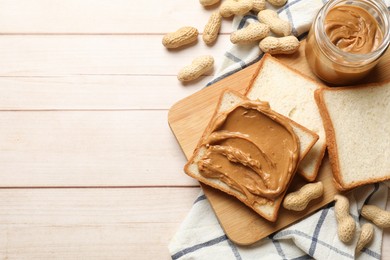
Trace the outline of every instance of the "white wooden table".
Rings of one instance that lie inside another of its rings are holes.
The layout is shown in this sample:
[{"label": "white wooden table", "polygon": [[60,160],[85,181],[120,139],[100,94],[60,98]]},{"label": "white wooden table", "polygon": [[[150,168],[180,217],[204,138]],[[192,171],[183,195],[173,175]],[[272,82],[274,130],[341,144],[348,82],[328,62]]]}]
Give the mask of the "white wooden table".
[{"label": "white wooden table", "polygon": [[[185,25],[192,25],[202,30],[212,10],[206,10],[195,0],[152,0],[146,1],[124,0],[0,0],[0,217],[0,259],[169,259],[168,243],[191,207],[192,203],[199,191],[198,183],[183,174],[182,168],[186,160],[167,124],[167,112],[173,103],[201,89],[213,76],[203,77],[195,83],[184,86],[177,81],[176,72],[199,54],[212,54],[219,65],[229,39],[230,22],[225,20],[220,37],[214,46],[208,47],[201,40],[194,46],[178,51],[167,51],[160,42],[164,34]],[[384,238],[390,240],[388,231]],[[384,255],[390,257],[388,248]]]}]

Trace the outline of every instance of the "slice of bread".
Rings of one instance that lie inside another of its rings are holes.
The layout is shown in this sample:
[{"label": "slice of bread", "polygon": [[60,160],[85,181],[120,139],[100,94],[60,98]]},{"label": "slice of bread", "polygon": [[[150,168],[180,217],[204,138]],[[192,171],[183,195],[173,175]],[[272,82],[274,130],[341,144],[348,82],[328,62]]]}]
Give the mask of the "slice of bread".
[{"label": "slice of bread", "polygon": [[328,143],[328,151],[336,187],[341,190],[347,190],[361,185],[390,179],[390,81],[382,83],[350,87],[324,88],[316,91],[315,96],[321,112],[325,126]]},{"label": "slice of bread", "polygon": [[[273,202],[263,197],[257,196],[256,198],[261,205],[258,204],[254,207],[249,203],[245,195],[239,191],[230,187],[223,182],[217,179],[207,178],[200,174],[197,162],[202,158],[206,150],[205,146],[202,145],[205,139],[210,135],[212,131],[211,127],[219,114],[230,110],[241,102],[247,100],[245,96],[233,91],[228,90],[223,92],[219,100],[219,102],[212,118],[208,126],[202,136],[196,149],[195,150],[193,155],[185,166],[184,169],[187,174],[205,184],[220,190],[237,198],[266,219],[270,221],[275,221],[277,218],[278,211],[283,198],[286,191],[285,191]],[[318,139],[316,134],[309,130],[288,119],[287,119],[299,139],[300,148],[299,151],[299,162],[306,155]]]},{"label": "slice of bread", "polygon": [[314,91],[322,86],[321,85],[297,71],[283,64],[268,54],[262,58],[258,70],[248,88],[246,94],[248,98],[253,100],[258,99],[269,102],[272,109],[281,114],[306,127],[316,133],[320,138],[300,165],[298,171],[306,180],[311,181],[315,180],[326,149],[326,138],[323,123],[317,106],[314,97]]}]

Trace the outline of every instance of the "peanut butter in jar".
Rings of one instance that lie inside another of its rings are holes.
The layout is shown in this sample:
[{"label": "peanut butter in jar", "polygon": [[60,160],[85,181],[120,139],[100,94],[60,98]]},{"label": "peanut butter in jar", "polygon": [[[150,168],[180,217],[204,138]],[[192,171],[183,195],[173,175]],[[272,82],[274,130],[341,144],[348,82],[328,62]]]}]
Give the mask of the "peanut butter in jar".
[{"label": "peanut butter in jar", "polygon": [[384,54],[389,44],[390,34],[390,16],[386,6],[381,0],[359,0],[355,1],[335,0],[331,0],[320,10],[312,25],[307,39],[305,51],[307,60],[313,72],[321,79],[329,83],[336,85],[346,85],[354,83],[366,76]]}]

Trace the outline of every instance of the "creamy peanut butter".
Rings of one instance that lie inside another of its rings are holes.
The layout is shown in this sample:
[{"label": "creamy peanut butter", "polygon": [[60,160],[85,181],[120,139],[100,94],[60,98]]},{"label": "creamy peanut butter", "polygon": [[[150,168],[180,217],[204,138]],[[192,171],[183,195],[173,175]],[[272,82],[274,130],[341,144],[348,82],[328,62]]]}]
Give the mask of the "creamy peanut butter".
[{"label": "creamy peanut butter", "polygon": [[[306,41],[305,53],[308,64],[316,76],[329,83],[336,85],[349,85],[354,83],[365,77],[375,66],[386,49],[384,42],[385,40],[386,26],[383,21],[387,19],[388,14],[375,12],[367,2],[357,0],[358,5],[354,2],[337,5],[334,1],[329,1],[320,11],[313,23]],[[371,13],[382,18],[377,21]],[[366,6],[367,10],[359,6],[361,5]],[[387,7],[383,9],[387,12]]]},{"label": "creamy peanut butter", "polygon": [[325,31],[331,42],[343,51],[352,53],[365,54],[374,51],[381,43],[383,39],[383,34],[377,22],[372,15],[362,8],[358,6],[348,5],[340,5],[332,8],[326,15],[324,23]]},{"label": "creamy peanut butter", "polygon": [[288,184],[297,168],[299,153],[299,142],[292,128],[285,118],[272,111],[267,103],[256,101],[244,101],[229,111],[218,116],[211,126],[211,132],[202,144],[207,150],[198,163],[200,173],[205,177],[218,179],[232,188],[237,190],[244,194],[252,205],[259,203],[258,196],[273,200],[286,190]]}]

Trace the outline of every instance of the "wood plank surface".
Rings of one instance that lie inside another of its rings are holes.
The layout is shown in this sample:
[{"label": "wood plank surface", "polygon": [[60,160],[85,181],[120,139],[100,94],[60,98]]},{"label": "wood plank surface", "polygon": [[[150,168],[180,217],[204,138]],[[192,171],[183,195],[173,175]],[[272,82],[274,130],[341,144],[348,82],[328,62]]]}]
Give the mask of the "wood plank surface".
[{"label": "wood plank surface", "polygon": [[167,122],[167,114],[166,110],[115,111],[43,111],[0,111],[0,187],[95,186],[143,186],[198,185],[196,182],[182,173],[185,159],[174,137],[170,132]]},{"label": "wood plank surface", "polygon": [[[25,0],[0,0],[0,31],[4,33],[31,34],[37,33],[52,34],[143,34],[162,34],[167,32],[174,31],[180,26],[188,25],[195,26],[198,30],[202,32],[205,25],[211,12],[216,10],[217,6],[205,9],[198,1],[189,1],[167,0],[162,3],[160,0],[138,1],[137,2],[125,0],[68,0],[64,1],[60,0],[37,0],[33,1]],[[231,28],[229,20],[225,20],[226,25],[222,27],[223,32],[231,32]]]},{"label": "wood plank surface", "polygon": [[[0,0],[0,140],[0,215],[0,259],[170,259],[166,246],[189,210],[199,190],[196,183],[181,172],[185,159],[167,124],[167,109],[175,102],[203,88],[219,68],[220,62],[230,43],[231,20],[225,19],[217,43],[210,47],[205,45],[199,36],[198,44],[175,51],[168,51],[160,43],[164,34],[185,25],[196,26],[202,34],[204,24],[215,7],[205,9],[196,1],[170,0],[165,1],[89,0]],[[216,60],[215,72],[192,83],[183,85],[176,80],[176,71],[200,54],[212,54]],[[53,186],[57,188],[36,188],[36,186]],[[109,185],[126,186],[119,189]],[[65,188],[72,184],[79,188]],[[151,147],[148,138],[154,143]]]},{"label": "wood plank surface", "polygon": [[199,188],[150,188],[148,189],[0,189],[0,259],[7,259],[152,259],[159,255],[159,259],[168,259],[168,242],[189,210],[195,198],[199,192]]},{"label": "wood plank surface", "polygon": [[195,45],[178,50],[168,51],[161,43],[162,35],[114,35],[110,36],[102,35],[57,35],[53,36],[41,35],[32,35],[28,36],[18,35],[5,35],[0,37],[0,76],[29,76],[108,75],[175,75],[184,66],[191,63],[194,58],[200,55],[210,54],[215,58],[216,70],[222,60],[229,37],[224,35],[212,48],[207,46],[201,40]]},{"label": "wood plank surface", "polygon": [[[0,74],[0,113],[3,135],[1,140],[5,145],[0,152],[4,162],[1,166],[9,174],[0,181],[0,186],[24,187],[20,189],[0,188],[0,259],[170,259],[167,244],[190,208],[198,192],[197,183],[181,173],[185,159],[166,122],[167,110],[174,102],[203,88],[212,76],[203,77],[193,84],[184,85],[176,80],[176,72],[199,54],[212,54],[218,62],[225,50],[225,42],[220,40],[211,48],[203,44],[200,35],[198,44],[176,51],[167,51],[161,44],[162,35],[180,25],[194,25],[201,31],[211,11],[203,9],[197,2],[167,1],[163,4],[154,0],[135,4],[131,1],[115,0],[80,1],[40,0],[32,2],[23,0],[11,1],[0,0],[0,50],[4,67]],[[58,186],[54,189],[25,188],[43,186]],[[110,185],[127,186],[118,191]],[[73,184],[78,189],[63,189]],[[103,185],[106,189],[92,189]],[[157,6],[153,14],[150,9]]]},{"label": "wood plank surface", "polygon": [[167,110],[176,102],[203,88],[211,80],[212,76],[204,76],[195,85],[183,85],[178,81],[176,76],[166,75],[150,75],[108,76],[97,75],[95,76],[82,75],[78,76],[52,77],[0,77],[0,110],[90,110],[103,109],[108,110],[125,109],[140,110],[144,109],[149,110]]}]

